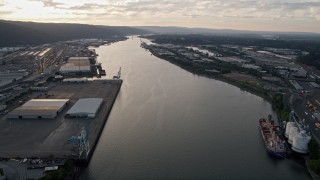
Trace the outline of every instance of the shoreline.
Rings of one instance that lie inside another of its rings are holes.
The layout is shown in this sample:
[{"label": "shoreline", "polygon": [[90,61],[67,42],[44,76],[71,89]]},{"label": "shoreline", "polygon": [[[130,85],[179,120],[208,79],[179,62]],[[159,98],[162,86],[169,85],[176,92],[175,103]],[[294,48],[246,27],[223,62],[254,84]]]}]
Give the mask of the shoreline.
[{"label": "shoreline", "polygon": [[[271,101],[270,97],[266,94],[267,92],[264,92],[264,93],[253,90],[253,84],[243,81],[238,81],[223,77],[223,74],[216,75],[208,74],[204,73],[203,71],[201,72],[197,72],[197,70],[190,68],[185,67],[182,65],[171,60],[167,59],[165,59],[159,56],[153,51],[151,49],[142,47],[143,48],[149,50],[149,51],[152,55],[157,57],[168,62],[177,66],[195,75],[217,80],[223,82],[224,82],[233,86],[240,88],[241,90],[249,92],[257,96],[258,96],[267,101],[272,105],[272,108],[276,111],[278,118],[279,116],[279,115],[277,111],[274,107],[274,105]],[[251,88],[242,87],[244,86],[240,84],[242,83]]]},{"label": "shoreline", "polygon": [[[282,109],[277,109],[272,101],[271,96],[267,91],[263,92],[259,92],[255,90],[253,84],[243,81],[239,81],[228,78],[223,76],[223,74],[216,75],[212,75],[201,72],[197,72],[197,70],[190,68],[185,67],[182,65],[174,61],[169,59],[165,59],[159,56],[151,49],[145,47],[141,47],[147,50],[153,55],[159,58],[160,59],[167,61],[172,64],[177,66],[195,75],[204,77],[220,81],[239,88],[240,89],[244,91],[246,91],[257,96],[270,103],[277,116],[277,120],[279,123],[279,119],[281,122],[281,114],[280,114]],[[310,161],[303,157],[306,170],[306,172],[312,179],[316,180],[320,180],[320,176],[311,170],[309,165]],[[240,83],[244,83],[247,87],[243,87],[243,84]]]}]

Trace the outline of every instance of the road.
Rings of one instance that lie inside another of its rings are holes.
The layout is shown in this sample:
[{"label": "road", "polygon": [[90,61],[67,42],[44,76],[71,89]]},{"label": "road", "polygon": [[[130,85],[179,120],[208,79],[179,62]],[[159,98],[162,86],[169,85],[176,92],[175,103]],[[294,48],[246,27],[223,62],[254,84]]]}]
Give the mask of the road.
[{"label": "road", "polygon": [[[303,123],[304,124],[309,126],[310,131],[319,144],[320,142],[320,130],[315,124],[315,123],[320,121],[313,116],[313,112],[310,109],[310,108],[306,106],[309,99],[313,99],[315,97],[313,96],[307,97],[295,94],[293,94],[294,98],[292,98],[297,100],[294,100],[292,105],[292,109]],[[318,94],[318,92],[313,94]]]}]

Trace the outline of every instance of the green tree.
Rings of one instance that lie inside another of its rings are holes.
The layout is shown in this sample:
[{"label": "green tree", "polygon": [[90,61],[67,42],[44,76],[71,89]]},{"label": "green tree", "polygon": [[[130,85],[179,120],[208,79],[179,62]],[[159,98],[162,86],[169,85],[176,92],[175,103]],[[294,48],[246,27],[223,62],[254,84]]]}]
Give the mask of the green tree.
[{"label": "green tree", "polygon": [[315,139],[313,138],[312,138],[308,145],[309,149],[309,154],[312,159],[319,159],[319,145]]}]

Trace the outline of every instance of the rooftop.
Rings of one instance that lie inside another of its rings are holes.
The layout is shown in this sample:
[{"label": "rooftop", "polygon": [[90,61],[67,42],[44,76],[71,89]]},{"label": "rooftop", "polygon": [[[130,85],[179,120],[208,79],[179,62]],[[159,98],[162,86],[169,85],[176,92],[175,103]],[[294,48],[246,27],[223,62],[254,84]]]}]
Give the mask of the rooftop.
[{"label": "rooftop", "polygon": [[11,118],[33,118],[41,116],[49,116],[53,119],[58,113],[65,105],[69,100],[70,99],[32,99],[21,106],[8,113],[8,117]]},{"label": "rooftop", "polygon": [[83,116],[94,117],[96,114],[103,101],[103,99],[101,98],[82,98],[84,99],[79,99],[67,113],[67,115],[74,116]]},{"label": "rooftop", "polygon": [[70,57],[68,60],[68,62],[62,66],[61,65],[60,71],[62,72],[66,72],[66,71],[70,72],[81,71],[90,71],[90,64],[89,57]]}]

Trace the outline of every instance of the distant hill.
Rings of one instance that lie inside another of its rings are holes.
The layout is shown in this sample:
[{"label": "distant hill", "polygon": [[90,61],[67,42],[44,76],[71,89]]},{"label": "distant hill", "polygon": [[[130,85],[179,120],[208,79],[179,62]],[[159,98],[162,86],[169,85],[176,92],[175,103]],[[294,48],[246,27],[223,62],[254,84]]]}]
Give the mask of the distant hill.
[{"label": "distant hill", "polygon": [[282,32],[271,32],[249,31],[240,30],[222,29],[195,28],[175,27],[147,26],[138,26],[134,27],[122,26],[112,26],[92,25],[80,24],[58,23],[40,23],[32,22],[10,21],[0,20],[0,47],[6,46],[29,45],[35,45],[54,42],[61,41],[85,38],[109,38],[115,36],[140,35],[151,34],[204,34],[209,35],[241,37],[248,36],[256,38],[268,38],[297,40],[320,41],[320,34],[316,33]]},{"label": "distant hill", "polygon": [[304,32],[283,32],[261,31],[253,31],[243,30],[223,29],[219,29],[199,28],[195,28],[175,27],[147,26],[136,26],[136,29],[137,28],[158,34],[203,34],[208,35],[229,36],[233,36],[240,37],[247,36],[259,38],[272,39],[293,40],[315,40],[319,41],[320,39],[320,34],[318,33]]},{"label": "distant hill", "polygon": [[107,38],[115,36],[122,36],[138,34],[140,35],[142,34],[151,33],[144,30],[131,27],[119,26],[102,26],[79,24],[53,23],[40,23],[30,22],[8,21],[0,20],[0,47],[6,46],[27,45],[34,45],[68,40],[86,38]]}]

